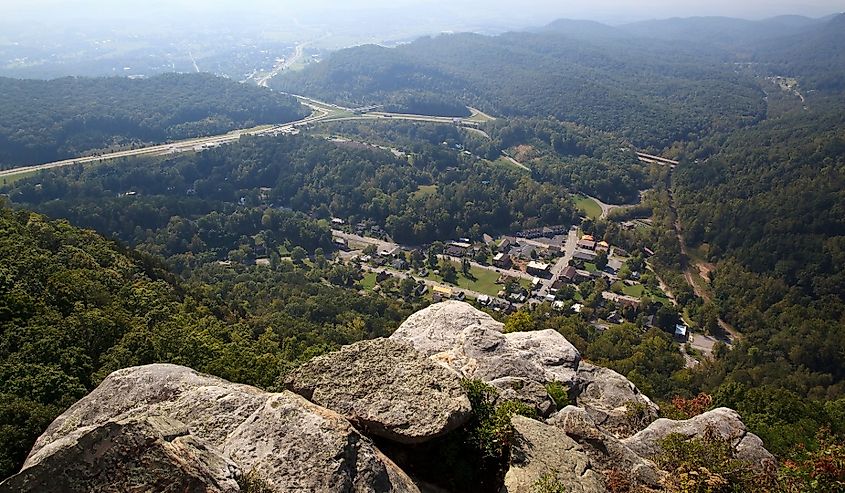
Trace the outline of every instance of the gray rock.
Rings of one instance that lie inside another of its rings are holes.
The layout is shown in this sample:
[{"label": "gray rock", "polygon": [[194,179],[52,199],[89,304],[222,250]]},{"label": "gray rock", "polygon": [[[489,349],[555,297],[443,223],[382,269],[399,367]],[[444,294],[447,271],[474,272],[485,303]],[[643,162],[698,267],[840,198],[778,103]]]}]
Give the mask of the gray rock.
[{"label": "gray rock", "polygon": [[566,491],[577,493],[598,492],[606,491],[601,476],[592,470],[590,459],[580,446],[559,429],[522,416],[514,416],[512,422],[515,432],[511,455],[511,463],[505,477],[502,492],[513,493],[534,493],[542,480],[567,487]]},{"label": "gray rock", "polygon": [[223,448],[224,454],[262,478],[273,491],[392,492],[417,492],[412,480],[385,456],[365,437],[359,434],[347,420],[333,411],[317,406],[290,392],[270,395],[264,405],[246,421],[231,432]]},{"label": "gray rock", "polygon": [[519,378],[544,384],[554,381],[568,383],[573,380],[580,360],[580,354],[561,334],[552,330],[518,333],[502,334],[503,325],[465,303],[451,301],[433,305],[412,315],[390,338],[409,342],[419,351],[450,367],[463,377],[493,383],[498,379]]},{"label": "gray rock", "polygon": [[498,322],[487,314],[476,309],[467,303],[455,301],[446,301],[432,305],[413,314],[391,335],[390,339],[406,341],[412,344],[416,350],[428,356],[451,349],[457,345],[458,340],[467,328],[477,326],[492,331],[501,333],[504,325]]},{"label": "gray rock", "polygon": [[660,488],[660,481],[664,474],[654,463],[639,456],[614,436],[604,432],[600,429],[585,409],[573,406],[568,406],[549,417],[547,423],[560,429],[581,446],[591,460],[594,470],[601,472],[605,476],[611,471],[618,471],[623,473],[633,486],[645,486],[649,488]]},{"label": "gray rock", "polygon": [[635,385],[622,375],[610,369],[596,366],[582,361],[578,369],[574,390],[576,406],[585,408],[597,425],[606,431],[620,438],[632,435],[652,422],[658,415],[659,407],[637,389]]},{"label": "gray rock", "polygon": [[491,384],[498,390],[498,395],[495,402],[497,406],[505,402],[514,400],[523,402],[534,407],[539,417],[547,417],[556,411],[556,405],[548,393],[544,385],[533,381],[520,378],[507,377],[498,379]]},{"label": "gray rock", "polygon": [[759,437],[749,432],[736,411],[726,408],[718,408],[686,420],[679,421],[662,418],[655,421],[645,429],[623,441],[629,448],[642,457],[653,457],[661,452],[660,442],[670,434],[679,434],[688,439],[702,438],[709,432],[731,444],[738,459],[747,461],[755,467],[765,469],[776,463],[775,459],[764,447]]},{"label": "gray rock", "polygon": [[54,491],[59,492],[119,492],[132,491],[234,493],[241,491],[237,481],[242,476],[239,468],[231,461],[190,434],[187,426],[175,420],[158,415],[117,421],[112,420],[78,429],[41,449],[38,455],[30,459],[23,471],[0,484],[0,493]]},{"label": "gray rock", "polygon": [[443,366],[435,363],[414,349],[410,344],[395,340],[377,339],[353,344],[336,351],[313,359],[289,375],[286,381],[286,387],[315,403],[340,413],[361,429],[369,433],[401,443],[410,444],[421,443],[443,435],[463,425],[471,416],[471,405],[456,374]]},{"label": "gray rock", "polygon": [[245,474],[254,473],[269,486],[270,491],[418,491],[409,478],[339,414],[315,405],[292,393],[272,394],[248,386],[235,384],[174,365],[150,365],[117,371],[104,380],[100,386],[57,418],[37,441],[24,467],[28,469],[53,454],[57,442],[88,427],[98,427],[115,420],[144,419],[150,416],[164,416],[185,423],[192,435],[237,464]]}]

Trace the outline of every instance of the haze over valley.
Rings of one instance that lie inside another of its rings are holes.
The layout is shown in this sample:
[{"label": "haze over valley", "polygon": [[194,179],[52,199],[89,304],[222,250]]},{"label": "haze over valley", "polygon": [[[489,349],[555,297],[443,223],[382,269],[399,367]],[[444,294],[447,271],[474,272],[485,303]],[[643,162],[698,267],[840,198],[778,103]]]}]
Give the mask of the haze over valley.
[{"label": "haze over valley", "polygon": [[118,491],[282,492],[286,491],[483,492],[845,492],[845,13],[836,1],[466,2],[431,0],[128,2],[36,0],[5,5],[0,31],[0,493]]}]

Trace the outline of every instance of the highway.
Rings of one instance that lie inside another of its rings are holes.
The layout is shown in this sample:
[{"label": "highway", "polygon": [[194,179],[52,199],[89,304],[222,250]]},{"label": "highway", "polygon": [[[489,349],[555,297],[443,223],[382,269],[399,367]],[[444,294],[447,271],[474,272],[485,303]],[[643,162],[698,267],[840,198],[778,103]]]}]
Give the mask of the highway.
[{"label": "highway", "polygon": [[0,179],[78,164],[98,163],[121,158],[144,156],[155,156],[197,151],[238,141],[243,136],[273,135],[281,132],[290,131],[299,126],[321,122],[392,118],[398,120],[404,120],[453,124],[456,120],[469,123],[468,119],[436,117],[421,115],[399,114],[376,112],[353,116],[343,115],[353,110],[344,107],[297,95],[292,95],[312,110],[312,114],[300,120],[283,124],[258,126],[246,129],[236,130],[220,135],[189,139],[165,144],[160,144],[139,148],[89,156],[85,156],[53,162],[21,167],[0,171]]}]

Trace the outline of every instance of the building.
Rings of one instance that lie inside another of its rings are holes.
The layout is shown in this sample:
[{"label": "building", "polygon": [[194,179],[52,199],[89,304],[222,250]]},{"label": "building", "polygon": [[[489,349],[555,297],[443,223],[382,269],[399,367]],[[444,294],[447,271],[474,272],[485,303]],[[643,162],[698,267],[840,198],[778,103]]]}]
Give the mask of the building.
[{"label": "building", "polygon": [[376,273],[376,283],[380,283],[384,281],[393,277],[390,273],[383,271]]},{"label": "building", "polygon": [[486,295],[480,295],[477,299],[477,301],[480,305],[485,306],[489,305],[491,303],[491,299],[490,296]]},{"label": "building", "polygon": [[585,250],[589,250],[592,251],[596,249],[597,243],[594,241],[590,240],[586,240],[582,238],[582,239],[578,241],[577,246],[577,248]]},{"label": "building", "polygon": [[607,301],[611,302],[620,306],[629,306],[635,309],[638,309],[640,305],[640,299],[624,295],[621,295],[607,291],[602,293],[603,299]]},{"label": "building", "polygon": [[595,252],[588,250],[579,250],[574,251],[573,258],[574,260],[581,261],[591,262],[591,261],[595,260],[596,256]]},{"label": "building", "polygon": [[493,265],[498,268],[505,269],[510,269],[512,265],[512,261],[510,257],[507,253],[499,253],[494,256],[493,261]]},{"label": "building", "polygon": [[575,281],[577,276],[577,270],[572,266],[568,266],[561,272],[560,277],[562,279],[567,283],[571,283]]},{"label": "building", "polygon": [[345,224],[345,221],[339,218],[333,217],[331,220],[332,225],[337,226],[341,226]]},{"label": "building", "polygon": [[514,243],[509,238],[505,238],[499,243],[498,250],[500,252],[508,252],[511,247]]},{"label": "building", "polygon": [[574,281],[579,283],[582,282],[587,281],[593,278],[593,274],[590,271],[578,269],[575,276]]},{"label": "building", "polygon": [[393,246],[384,249],[379,252],[380,257],[391,257],[396,255],[401,251],[401,247],[397,246]]},{"label": "building", "polygon": [[608,252],[610,248],[610,246],[607,242],[603,241],[599,241],[601,242],[596,243],[595,250],[597,251],[601,251]]},{"label": "building", "polygon": [[681,342],[685,342],[688,340],[689,328],[685,324],[681,323],[675,326],[674,336],[677,340]]},{"label": "building", "polygon": [[551,266],[550,264],[534,261],[530,261],[527,266],[526,272],[533,275],[543,277],[548,277],[551,273]]},{"label": "building", "polygon": [[440,286],[434,286],[432,290],[434,294],[439,296],[444,299],[451,299],[453,295],[453,290],[449,288]]},{"label": "building", "polygon": [[624,265],[622,261],[617,259],[609,259],[605,271],[606,271],[614,275],[618,273]]},{"label": "building", "polygon": [[417,297],[421,297],[422,296],[428,291],[428,287],[427,285],[423,283],[424,284],[418,284],[416,287],[414,292]]},{"label": "building", "polygon": [[408,268],[408,264],[405,260],[401,259],[395,259],[391,264],[392,267],[397,270],[404,270]]},{"label": "building", "polygon": [[347,240],[342,238],[334,238],[333,241],[335,248],[342,251],[346,251],[349,249]]},{"label": "building", "polygon": [[472,246],[471,244],[464,242],[451,242],[446,245],[445,254],[454,257],[464,257],[468,252]]},{"label": "building", "polygon": [[531,259],[536,251],[536,247],[532,245],[523,245],[521,246],[517,244],[512,247],[510,251],[510,255],[517,258],[526,259],[526,260]]}]

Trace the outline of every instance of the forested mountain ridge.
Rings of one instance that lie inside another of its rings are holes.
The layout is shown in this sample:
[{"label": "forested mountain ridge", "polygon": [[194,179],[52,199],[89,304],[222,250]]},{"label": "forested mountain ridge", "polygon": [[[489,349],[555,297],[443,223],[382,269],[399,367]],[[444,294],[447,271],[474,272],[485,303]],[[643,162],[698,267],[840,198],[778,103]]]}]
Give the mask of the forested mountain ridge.
[{"label": "forested mountain ridge", "polygon": [[168,74],[146,79],[108,78],[64,78],[47,81],[0,78],[0,167],[34,164],[75,157],[91,151],[224,133],[230,130],[270,123],[284,123],[307,115],[307,111],[291,97],[206,74]]},{"label": "forested mountain ridge", "polygon": [[324,62],[274,81],[274,87],[350,104],[380,102],[409,90],[436,93],[444,98],[474,105],[487,112],[504,116],[549,116],[616,133],[643,147],[664,148],[679,140],[688,140],[714,127],[733,127],[758,121],[764,112],[763,95],[755,81],[735,71],[734,67],[724,63],[723,57],[698,50],[693,46],[682,47],[624,40],[585,41],[553,33],[509,33],[495,37],[467,34],[443,35],[391,49],[374,46],[365,46],[336,52]]}]

